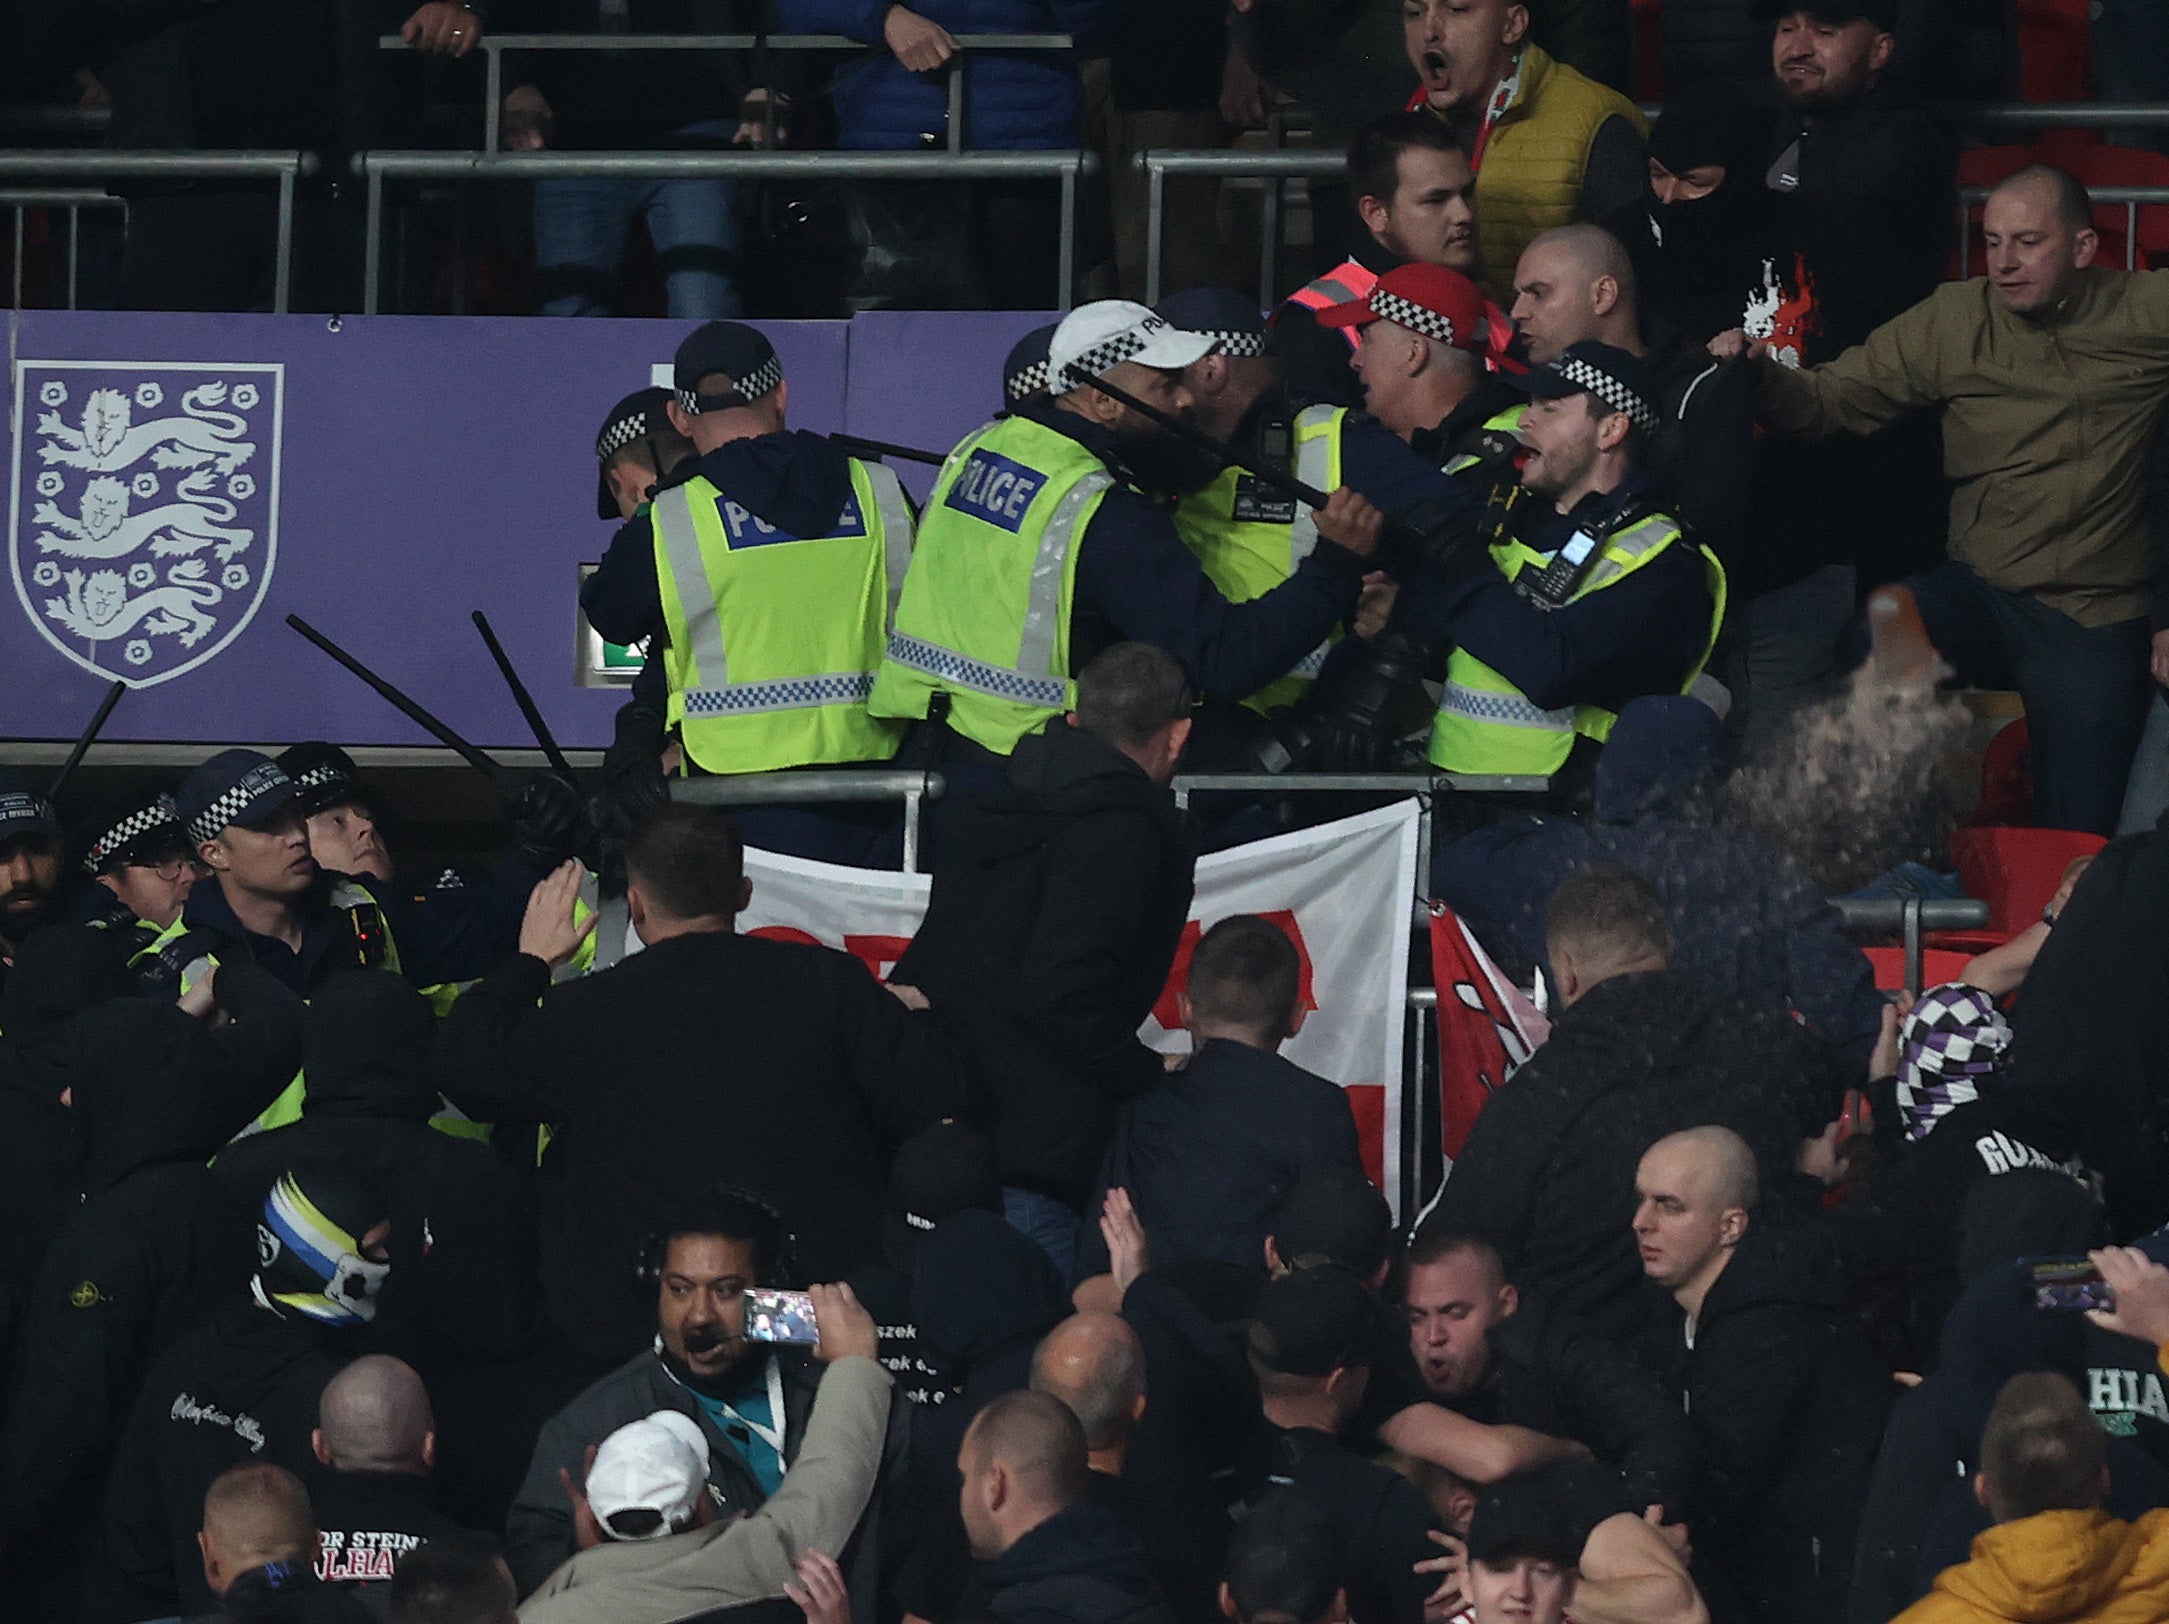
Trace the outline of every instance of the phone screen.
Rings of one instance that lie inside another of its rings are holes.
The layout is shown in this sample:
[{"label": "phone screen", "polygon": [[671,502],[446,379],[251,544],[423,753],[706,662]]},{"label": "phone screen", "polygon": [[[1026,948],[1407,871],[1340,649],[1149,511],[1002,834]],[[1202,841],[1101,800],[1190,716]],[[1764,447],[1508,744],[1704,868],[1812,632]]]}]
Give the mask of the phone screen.
[{"label": "phone screen", "polygon": [[819,1341],[813,1301],[808,1293],[760,1288],[747,1292],[745,1306],[745,1334],[750,1340],[811,1347]]},{"label": "phone screen", "polygon": [[2115,1308],[2114,1294],[2090,1259],[2084,1256],[2036,1259],[2031,1266],[2037,1310],[2067,1312]]}]

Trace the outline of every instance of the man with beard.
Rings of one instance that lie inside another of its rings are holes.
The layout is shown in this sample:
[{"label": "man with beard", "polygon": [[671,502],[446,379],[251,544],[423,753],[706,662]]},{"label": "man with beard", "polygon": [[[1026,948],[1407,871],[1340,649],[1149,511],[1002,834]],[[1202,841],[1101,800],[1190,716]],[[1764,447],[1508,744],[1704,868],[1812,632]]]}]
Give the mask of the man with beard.
[{"label": "man with beard", "polygon": [[[1185,546],[1167,512],[1144,491],[1180,489],[1194,458],[1174,435],[1094,386],[1100,377],[1161,411],[1188,416],[1195,407],[1182,370],[1214,349],[1213,338],[1176,329],[1140,304],[1110,299],[1081,306],[1062,321],[1050,342],[1049,395],[977,431],[952,453],[929,498],[870,707],[875,716],[926,719],[945,701],[951,788],[994,787],[1017,742],[1075,706],[1074,672],[1117,641],[1152,643],[1180,661],[1204,698],[1240,702],[1292,668],[1353,610],[1381,521],[1352,491],[1336,490],[1329,506],[1340,540],[1322,539],[1280,585],[1244,604],[1230,604]],[[959,768],[976,782],[959,787]]]},{"label": "man with beard", "polygon": [[787,1236],[777,1215],[750,1195],[724,1189],[690,1205],[650,1243],[642,1259],[642,1278],[656,1290],[657,1335],[654,1346],[594,1383],[543,1426],[526,1479],[506,1521],[506,1555],[522,1594],[530,1593],[575,1551],[575,1521],[568,1488],[585,1480],[587,1457],[618,1427],[666,1408],[696,1421],[708,1442],[708,1495],[723,1519],[753,1511],[778,1489],[802,1439],[820,1374],[802,1351],[749,1340],[745,1334],[745,1292],[777,1282]]},{"label": "man with beard", "polygon": [[0,987],[23,939],[50,915],[61,883],[61,824],[52,805],[13,770],[0,767]]},{"label": "man with beard", "polygon": [[1656,500],[1644,470],[1646,438],[1658,425],[1653,386],[1642,360],[1608,344],[1573,344],[1526,380],[1531,399],[1520,433],[1526,454],[1520,482],[1534,498],[1516,505],[1484,555],[1470,553],[1416,578],[1402,597],[1411,625],[1424,635],[1450,637],[1454,644],[1428,757],[1448,772],[1549,776],[1561,796],[1589,771],[1621,705],[1642,694],[1687,692],[1701,676],[1723,617],[1726,578],[1714,555],[1685,539],[1679,524]]}]

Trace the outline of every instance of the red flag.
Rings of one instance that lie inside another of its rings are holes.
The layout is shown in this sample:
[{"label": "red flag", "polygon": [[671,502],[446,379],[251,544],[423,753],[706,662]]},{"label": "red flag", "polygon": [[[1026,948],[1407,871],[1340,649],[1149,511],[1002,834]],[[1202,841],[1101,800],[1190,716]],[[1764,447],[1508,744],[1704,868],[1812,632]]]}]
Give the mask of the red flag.
[{"label": "red flag", "polygon": [[1449,1158],[1458,1156],[1483,1104],[1548,1035],[1548,1024],[1523,995],[1509,983],[1456,915],[1442,903],[1432,902],[1431,940],[1440,1058],[1441,1115],[1444,1149]]}]

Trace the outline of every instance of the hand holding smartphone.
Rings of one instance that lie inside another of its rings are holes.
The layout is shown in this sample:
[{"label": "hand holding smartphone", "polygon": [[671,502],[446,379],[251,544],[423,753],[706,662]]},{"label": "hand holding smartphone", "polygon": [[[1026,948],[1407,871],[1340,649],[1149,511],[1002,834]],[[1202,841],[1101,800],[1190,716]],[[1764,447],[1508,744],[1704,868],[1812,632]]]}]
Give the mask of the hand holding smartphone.
[{"label": "hand holding smartphone", "polygon": [[749,1339],[768,1343],[811,1347],[819,1342],[819,1334],[812,1297],[806,1292],[758,1288],[747,1291],[745,1301],[745,1334]]}]

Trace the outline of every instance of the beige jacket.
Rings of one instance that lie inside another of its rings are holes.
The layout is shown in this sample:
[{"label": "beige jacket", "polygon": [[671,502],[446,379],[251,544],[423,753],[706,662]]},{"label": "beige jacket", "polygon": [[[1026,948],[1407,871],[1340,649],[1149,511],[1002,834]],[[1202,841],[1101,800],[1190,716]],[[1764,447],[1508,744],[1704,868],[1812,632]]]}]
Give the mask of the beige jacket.
[{"label": "beige jacket", "polygon": [[2032,594],[2086,626],[2103,626],[2149,613],[2149,548],[2143,513],[2146,464],[2169,379],[2169,270],[2133,273],[2091,266],[2051,318],[2037,321],[2014,315],[1985,279],[1947,284],[1828,364],[1800,371],[1765,360],[1762,420],[1778,431],[1805,437],[1872,432],[1912,408],[1943,404],[1944,469],[1955,484],[1950,509],[1950,553],[2000,589]]},{"label": "beige jacket", "polygon": [[876,1361],[854,1356],[831,1364],[822,1379],[800,1451],[776,1494],[749,1517],[643,1543],[607,1544],[579,1553],[562,1565],[518,1611],[522,1624],[672,1624],[710,1611],[779,1598],[794,1575],[794,1561],[808,1547],[838,1556],[869,1503],[881,1468],[892,1378]]}]

